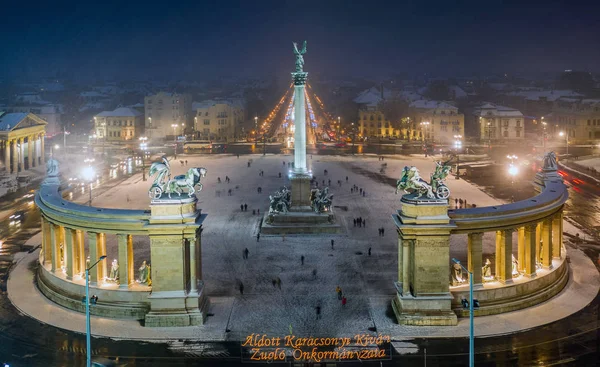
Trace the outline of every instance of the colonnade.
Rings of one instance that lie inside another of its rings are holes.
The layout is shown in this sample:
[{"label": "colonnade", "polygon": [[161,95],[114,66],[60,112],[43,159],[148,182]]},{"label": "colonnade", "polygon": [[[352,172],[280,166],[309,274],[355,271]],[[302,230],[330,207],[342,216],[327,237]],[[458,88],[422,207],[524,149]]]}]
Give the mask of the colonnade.
[{"label": "colonnade", "polygon": [[[535,278],[539,268],[552,269],[552,260],[562,256],[563,236],[563,215],[562,210],[538,222],[530,223],[519,227],[500,230],[496,231],[495,263],[493,267],[493,279],[505,284],[511,284],[513,276],[513,232],[517,231],[517,271],[526,277]],[[468,269],[473,275],[473,282],[475,286],[481,286],[484,281],[489,279],[484,279],[483,268],[485,264],[482,255],[482,244],[483,232],[468,233]]]},{"label": "colonnade", "polygon": [[[42,231],[42,254],[41,262],[45,265],[50,264],[52,273],[63,272],[68,280],[72,280],[78,277],[84,278],[85,268],[96,262],[101,256],[106,254],[106,233],[87,231],[66,227],[53,223],[42,215],[41,219]],[[133,243],[131,234],[117,233],[119,273],[119,288],[129,288],[135,282]],[[94,286],[108,277],[108,261],[101,261],[90,273],[90,285]],[[86,257],[84,243],[86,234],[88,241],[88,252]]]},{"label": "colonnade", "polygon": [[[45,156],[44,152],[45,146],[44,141],[45,141],[43,132],[12,138],[2,141],[3,162],[8,173],[16,173],[25,170],[25,156],[27,155],[27,170],[45,163]],[[25,143],[27,143],[27,154],[26,153]]]}]

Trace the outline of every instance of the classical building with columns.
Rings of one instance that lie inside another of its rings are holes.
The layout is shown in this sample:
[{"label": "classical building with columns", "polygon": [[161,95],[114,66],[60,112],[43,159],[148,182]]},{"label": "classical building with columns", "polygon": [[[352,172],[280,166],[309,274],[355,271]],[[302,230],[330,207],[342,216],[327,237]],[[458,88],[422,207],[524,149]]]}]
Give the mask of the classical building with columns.
[{"label": "classical building with columns", "polygon": [[[563,243],[563,209],[568,193],[555,164],[546,165],[537,175],[534,184],[540,194],[527,200],[496,206],[448,210],[448,200],[421,199],[408,195],[401,197],[402,209],[392,216],[398,230],[398,279],[395,283],[397,294],[392,303],[398,322],[409,325],[456,325],[457,317],[468,316],[462,301],[469,298],[468,273],[452,260],[451,251],[472,275],[474,286],[474,299],[478,299],[480,306],[474,312],[475,316],[492,315],[521,309],[546,301],[560,292],[567,283],[569,275],[566,253]],[[495,235],[495,252],[483,257],[483,237],[487,232]],[[450,237],[466,234],[467,241],[459,246]]]},{"label": "classical building with columns", "polygon": [[2,157],[0,161],[5,171],[10,174],[21,172],[45,163],[44,146],[45,129],[48,122],[31,113],[6,113],[0,112],[0,142],[1,146],[0,150]]},{"label": "classical building with columns", "polygon": [[35,198],[35,202],[41,213],[42,249],[39,256],[38,287],[47,298],[64,307],[81,312],[86,309],[82,299],[85,295],[85,269],[104,255],[112,254],[111,258],[100,262],[90,272],[90,294],[98,296],[98,302],[91,309],[92,314],[108,317],[143,320],[145,326],[154,327],[189,326],[203,324],[208,306],[208,299],[205,294],[202,278],[201,236],[203,222],[206,217],[197,206],[197,198],[185,195],[176,199],[153,199],[148,210],[111,209],[85,206],[62,199],[57,162],[51,159],[47,164],[49,177],[45,180]]}]

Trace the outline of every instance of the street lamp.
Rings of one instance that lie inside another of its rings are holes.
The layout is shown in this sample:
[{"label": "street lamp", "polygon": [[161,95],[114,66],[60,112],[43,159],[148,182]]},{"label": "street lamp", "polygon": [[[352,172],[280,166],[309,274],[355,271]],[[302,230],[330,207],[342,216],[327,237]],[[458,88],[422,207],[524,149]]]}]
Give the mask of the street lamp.
[{"label": "street lamp", "polygon": [[422,135],[423,145],[425,153],[425,156],[427,156],[427,146],[426,141],[427,129],[430,123],[426,121],[420,123],[421,127],[421,131]]},{"label": "street lamp", "polygon": [[453,262],[461,266],[469,275],[469,307],[470,321],[469,344],[469,366],[474,367],[474,323],[473,300],[473,273],[467,269],[456,259],[452,258]]},{"label": "street lamp", "polygon": [[[258,117],[256,116],[254,117],[255,123],[255,131],[258,132]],[[255,138],[255,144],[258,140],[258,133],[256,133]]]},{"label": "street lamp", "polygon": [[356,133],[353,121],[351,124],[352,136],[352,153],[354,156],[354,151],[355,141]]},{"label": "street lamp", "polygon": [[459,162],[460,157],[459,156],[459,151],[462,146],[462,140],[461,142],[462,136],[463,135],[454,135],[455,143],[455,147],[457,160],[456,169],[456,178],[457,180],[460,179]]},{"label": "street lamp", "polygon": [[86,288],[85,286],[86,293],[86,297],[85,301],[86,305],[86,353],[87,367],[91,367],[91,331],[90,316],[90,312],[89,305],[90,307],[89,286],[89,271],[95,267],[100,261],[104,260],[108,256],[103,255],[92,265],[90,267],[85,269],[85,274]]},{"label": "street lamp", "polygon": [[141,156],[142,161],[142,165],[143,181],[146,181],[145,170],[145,156],[147,147],[147,143],[146,142],[148,138],[146,137],[140,137],[139,139],[141,143],[140,144],[140,148],[142,152],[142,158]]},{"label": "street lamp", "polygon": [[545,153],[545,146],[547,137],[546,130],[547,123],[544,121],[544,117],[543,116],[541,117],[542,123],[541,121],[543,128],[543,149]]},{"label": "street lamp", "polygon": [[491,122],[487,122],[488,134],[488,148],[490,152],[491,150]]},{"label": "street lamp", "polygon": [[566,150],[566,154],[568,157],[568,143],[569,145],[568,138],[568,133],[562,132],[563,131],[559,132],[559,136],[565,136]]},{"label": "street lamp", "polygon": [[[96,176],[94,168],[88,165],[88,166],[83,169],[83,176],[85,180],[89,182],[89,204],[87,205],[91,206],[92,200],[92,184],[93,180]],[[93,161],[90,159],[85,159],[84,162],[88,163],[88,164]]]},{"label": "street lamp", "polygon": [[338,121],[338,142],[341,141],[340,133],[341,125],[341,117],[339,116],[337,117]]}]

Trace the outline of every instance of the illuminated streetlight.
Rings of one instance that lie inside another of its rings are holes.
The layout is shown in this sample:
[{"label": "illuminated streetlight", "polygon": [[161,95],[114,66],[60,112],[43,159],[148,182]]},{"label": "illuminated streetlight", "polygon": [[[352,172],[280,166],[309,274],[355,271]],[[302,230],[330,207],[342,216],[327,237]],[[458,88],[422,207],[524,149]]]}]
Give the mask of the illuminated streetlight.
[{"label": "illuminated streetlight", "polygon": [[146,137],[140,137],[139,139],[141,143],[140,144],[140,148],[142,152],[142,158],[141,156],[142,161],[142,165],[143,181],[146,181],[145,170],[145,158],[147,146],[147,144],[146,142],[148,138]]},{"label": "illuminated streetlight", "polygon": [[559,136],[563,136],[565,137],[566,149],[566,155],[568,155],[568,148],[569,144],[568,139],[568,134],[564,132],[560,131],[562,132],[559,132]]},{"label": "illuminated streetlight", "polygon": [[[89,206],[91,206],[92,200],[92,183],[95,178],[96,178],[96,174],[94,168],[88,165],[88,166],[83,169],[82,174],[83,178],[87,181],[89,182]],[[85,162],[89,164],[93,160],[86,159]]]}]

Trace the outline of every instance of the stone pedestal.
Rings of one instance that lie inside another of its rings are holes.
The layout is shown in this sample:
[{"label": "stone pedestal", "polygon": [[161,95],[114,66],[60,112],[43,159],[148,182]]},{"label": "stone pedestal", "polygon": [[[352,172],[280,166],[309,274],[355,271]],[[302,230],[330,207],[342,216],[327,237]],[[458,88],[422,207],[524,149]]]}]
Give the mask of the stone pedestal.
[{"label": "stone pedestal", "polygon": [[202,275],[196,273],[200,267],[192,265],[201,262],[201,249],[190,250],[190,244],[194,241],[194,245],[199,244],[202,230],[202,224],[206,215],[196,208],[197,200],[195,196],[189,198],[185,196],[170,199],[164,198],[151,201],[151,216],[148,229],[151,245],[151,264],[152,292],[149,297],[150,303],[150,309],[145,318],[145,327],[166,327],[202,325],[208,306],[208,300],[204,293]]},{"label": "stone pedestal", "polygon": [[427,325],[448,326],[457,324],[457,317],[451,308],[452,295],[449,290],[450,264],[449,246],[450,232],[454,227],[451,223],[447,214],[448,206],[447,200],[422,200],[406,195],[402,199],[402,209],[392,216],[399,232],[399,251],[402,251],[402,263],[398,264],[401,282],[395,282],[397,293],[392,302],[393,309],[399,323],[407,325]]},{"label": "stone pedestal", "polygon": [[293,173],[291,179],[291,200],[292,206],[291,210],[298,212],[311,212],[311,204],[310,200],[311,192],[310,183],[311,177],[309,174]]}]

